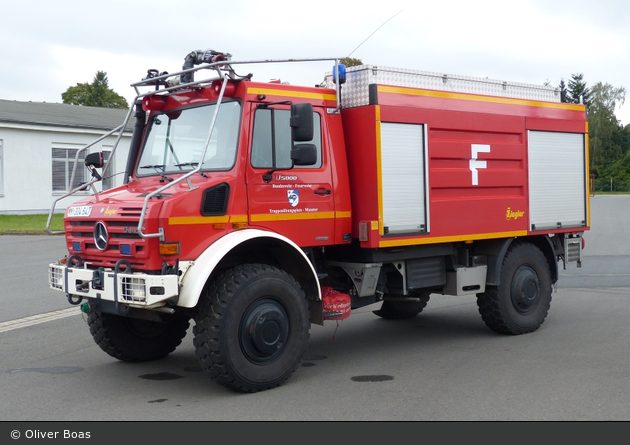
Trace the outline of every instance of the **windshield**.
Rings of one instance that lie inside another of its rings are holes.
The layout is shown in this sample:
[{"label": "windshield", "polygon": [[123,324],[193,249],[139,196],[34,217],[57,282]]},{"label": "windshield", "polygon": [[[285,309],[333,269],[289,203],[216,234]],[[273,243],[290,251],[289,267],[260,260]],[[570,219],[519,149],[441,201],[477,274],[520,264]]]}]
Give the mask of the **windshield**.
[{"label": "windshield", "polygon": [[[211,122],[215,112],[216,104],[197,107],[152,115],[137,171],[138,176],[185,172],[194,169],[200,161],[209,134]],[[222,171],[229,170],[234,166],[236,152],[241,111],[240,102],[232,102],[221,103],[212,135],[210,139],[202,167],[204,171],[213,170]]]}]

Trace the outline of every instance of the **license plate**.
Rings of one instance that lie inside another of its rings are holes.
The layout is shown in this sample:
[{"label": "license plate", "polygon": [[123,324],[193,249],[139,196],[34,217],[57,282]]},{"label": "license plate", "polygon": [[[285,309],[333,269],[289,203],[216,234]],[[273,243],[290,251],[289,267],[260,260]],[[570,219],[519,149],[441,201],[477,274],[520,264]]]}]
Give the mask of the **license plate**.
[{"label": "license plate", "polygon": [[67,212],[67,216],[70,217],[85,217],[90,216],[92,208],[92,206],[77,206],[75,207],[69,207]]}]

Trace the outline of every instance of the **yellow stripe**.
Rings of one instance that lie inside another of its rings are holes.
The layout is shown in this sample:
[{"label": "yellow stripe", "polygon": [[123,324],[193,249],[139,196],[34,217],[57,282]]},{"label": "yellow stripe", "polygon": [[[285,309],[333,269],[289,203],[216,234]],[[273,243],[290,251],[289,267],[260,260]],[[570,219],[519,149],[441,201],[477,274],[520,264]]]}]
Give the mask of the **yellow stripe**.
[{"label": "yellow stripe", "polygon": [[505,104],[531,106],[538,107],[562,109],[578,111],[585,111],[585,105],[562,103],[549,102],[530,100],[507,98],[490,96],[474,95],[462,93],[445,92],[441,91],[435,91],[378,85],[378,92],[421,96],[463,100]]},{"label": "yellow stripe", "polygon": [[383,212],[383,193],[381,156],[381,132],[380,109],[380,105],[375,105],[376,123],[376,157],[377,177],[378,199],[378,211],[379,233],[382,237],[384,233]]},{"label": "yellow stripe", "polygon": [[335,217],[335,212],[302,212],[298,213],[291,213],[269,214],[257,214],[251,215],[251,221],[254,222],[275,221],[288,220],[304,220],[327,219],[331,219]]},{"label": "yellow stripe", "polygon": [[232,216],[226,215],[228,216],[202,217],[173,217],[168,220],[169,225],[180,225],[203,224],[227,223],[230,222],[247,222],[247,215],[236,215]]},{"label": "yellow stripe", "polygon": [[[338,212],[306,212],[295,214],[266,214],[252,215],[252,221],[270,221],[285,220],[289,219],[293,220],[316,219],[351,218],[351,211],[340,211]],[[175,217],[169,218],[169,225],[184,225],[203,224],[228,223],[247,223],[248,219],[247,215],[233,215],[231,216],[205,217]]]},{"label": "yellow stripe", "polygon": [[512,232],[503,232],[493,233],[475,234],[456,236],[434,237],[409,239],[391,240],[379,241],[379,247],[393,247],[426,244],[441,243],[450,242],[471,241],[483,239],[491,239],[525,236],[529,233],[526,231],[516,231]]},{"label": "yellow stripe", "polygon": [[254,88],[252,87],[247,90],[248,94],[259,94],[276,95],[280,96],[301,98],[308,99],[336,100],[336,95],[334,94],[314,93],[310,92],[288,91],[278,89],[258,88]]}]

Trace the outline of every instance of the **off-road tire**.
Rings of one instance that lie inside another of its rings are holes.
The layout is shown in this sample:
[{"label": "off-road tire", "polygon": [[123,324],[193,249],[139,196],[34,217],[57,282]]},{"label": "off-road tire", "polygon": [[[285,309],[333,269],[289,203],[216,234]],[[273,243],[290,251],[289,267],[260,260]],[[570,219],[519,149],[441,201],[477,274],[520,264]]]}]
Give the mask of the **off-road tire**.
[{"label": "off-road tire", "polygon": [[96,344],[105,352],[116,359],[127,362],[140,362],[156,360],[165,357],[177,348],[185,336],[190,325],[189,317],[183,316],[177,314],[164,316],[164,322],[149,321],[102,312],[95,308],[91,308],[88,317],[89,330]]},{"label": "off-road tire", "polygon": [[245,264],[221,271],[206,287],[200,299],[193,329],[196,354],[202,368],[220,385],[242,392],[255,392],[276,387],[285,382],[299,366],[308,343],[310,326],[308,305],[303,290],[291,275],[275,267],[262,264]]},{"label": "off-road tire", "polygon": [[550,266],[542,251],[532,244],[520,242],[514,242],[507,251],[503,261],[500,278],[500,284],[496,286],[486,286],[485,293],[477,294],[477,304],[483,320],[489,328],[499,333],[517,335],[535,331],[542,325],[548,313],[551,304],[552,283]]},{"label": "off-road tire", "polygon": [[410,297],[418,297],[420,301],[397,301],[387,300],[388,294],[384,295],[384,300],[381,308],[373,313],[382,318],[390,320],[398,320],[411,318],[417,316],[426,306],[430,298],[430,293],[425,291],[411,293]]}]

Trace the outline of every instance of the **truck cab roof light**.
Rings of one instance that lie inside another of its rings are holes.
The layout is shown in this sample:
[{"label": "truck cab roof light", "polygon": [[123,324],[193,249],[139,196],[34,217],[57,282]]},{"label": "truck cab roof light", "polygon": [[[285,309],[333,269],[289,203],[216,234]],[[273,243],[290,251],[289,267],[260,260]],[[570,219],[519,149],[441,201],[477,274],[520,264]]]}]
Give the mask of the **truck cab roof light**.
[{"label": "truck cab roof light", "polygon": [[163,109],[164,105],[164,98],[160,96],[147,96],[143,98],[142,106],[144,111],[159,111]]},{"label": "truck cab roof light", "polygon": [[[236,89],[235,82],[229,81],[225,88],[224,97],[232,97],[235,93]],[[217,97],[220,93],[222,86],[223,80],[216,80],[211,83],[211,88],[213,92]]]}]

